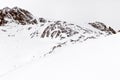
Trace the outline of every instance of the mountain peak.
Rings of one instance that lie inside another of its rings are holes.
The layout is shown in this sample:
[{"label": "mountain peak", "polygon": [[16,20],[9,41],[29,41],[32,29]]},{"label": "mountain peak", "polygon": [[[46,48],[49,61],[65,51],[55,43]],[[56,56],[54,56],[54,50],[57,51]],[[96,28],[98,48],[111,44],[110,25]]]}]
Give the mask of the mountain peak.
[{"label": "mountain peak", "polygon": [[[4,8],[0,10],[0,26],[3,25],[7,24],[8,23],[13,23],[14,21],[14,23],[23,25],[30,24],[37,24],[37,21],[32,14],[28,11],[23,9],[16,6],[16,7],[11,8],[7,7]],[[7,21],[6,19],[7,17]],[[8,20],[9,18],[9,22]]]},{"label": "mountain peak", "polygon": [[2,10],[10,11],[11,8],[8,7],[4,7]]},{"label": "mountain peak", "polygon": [[16,6],[11,9],[20,9],[18,8],[20,7]]}]

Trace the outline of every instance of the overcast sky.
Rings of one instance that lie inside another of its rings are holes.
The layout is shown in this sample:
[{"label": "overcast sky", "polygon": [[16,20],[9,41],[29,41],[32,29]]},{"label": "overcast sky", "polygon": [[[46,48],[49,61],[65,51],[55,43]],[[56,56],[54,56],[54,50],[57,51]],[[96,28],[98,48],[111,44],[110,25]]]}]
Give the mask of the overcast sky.
[{"label": "overcast sky", "polygon": [[0,0],[0,8],[7,7],[5,6],[12,7],[17,6],[28,10],[34,14],[36,16],[44,17],[49,19],[62,20],[63,20],[74,23],[79,25],[85,23],[93,21],[100,21],[105,23],[109,25],[119,27],[120,25],[120,9],[119,11],[120,5],[120,0]]}]

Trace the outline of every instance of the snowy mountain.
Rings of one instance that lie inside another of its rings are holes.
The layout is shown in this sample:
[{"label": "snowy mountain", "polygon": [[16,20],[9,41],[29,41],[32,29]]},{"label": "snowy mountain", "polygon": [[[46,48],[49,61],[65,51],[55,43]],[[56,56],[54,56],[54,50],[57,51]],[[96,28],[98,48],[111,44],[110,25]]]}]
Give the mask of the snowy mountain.
[{"label": "snowy mountain", "polygon": [[[103,35],[107,36],[106,35],[114,34],[117,32],[111,28],[100,22],[89,23],[88,25],[90,25],[95,28],[96,28],[96,30],[90,29],[90,26],[88,29],[80,26],[69,23],[68,23],[65,21],[53,21],[47,20],[43,18],[39,18],[39,17],[37,18],[32,15],[29,11],[16,7],[10,8],[6,7],[0,10],[0,25],[3,26],[2,28],[1,26],[1,32],[6,32],[8,36],[11,36],[12,33],[12,36],[16,36],[19,32],[23,31],[25,28],[29,30],[26,30],[31,33],[28,34],[23,34],[26,35],[30,35],[31,39],[32,38],[36,36],[44,38],[46,37],[55,38],[59,38],[60,40],[72,37],[75,35],[77,35],[78,39],[76,40],[79,40],[82,36],[82,39],[86,40],[88,38],[87,34],[90,36],[88,37],[95,38],[99,36]],[[10,35],[9,32],[9,31],[13,30],[12,31],[14,30],[16,32],[12,32]],[[9,29],[3,27],[7,26],[9,27],[7,28]],[[20,28],[22,30],[20,30],[16,28]],[[76,41],[71,39],[73,39],[74,38],[70,39],[73,41]],[[22,27],[25,26],[24,28]]]},{"label": "snowy mountain", "polygon": [[60,47],[70,46],[71,45],[76,43],[77,44],[82,45],[79,43],[92,39],[96,39],[100,37],[105,37],[114,34],[119,33],[111,27],[104,24],[105,23],[99,22],[90,22],[84,26],[81,26],[66,22],[67,21],[57,21],[48,20],[44,18],[36,17],[29,12],[29,11],[16,7],[10,8],[7,7],[0,10],[0,45],[1,52],[0,57],[0,65],[3,65],[1,66],[0,67],[0,77],[4,76],[15,70],[28,64],[40,59],[41,57],[45,57],[46,55],[54,53],[54,51],[60,49]]}]

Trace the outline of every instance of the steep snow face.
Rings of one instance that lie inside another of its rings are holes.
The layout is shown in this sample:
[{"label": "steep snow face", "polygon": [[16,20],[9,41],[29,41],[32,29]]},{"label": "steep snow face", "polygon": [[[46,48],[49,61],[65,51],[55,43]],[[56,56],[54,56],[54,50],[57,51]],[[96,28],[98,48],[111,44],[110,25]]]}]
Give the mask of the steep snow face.
[{"label": "steep snow face", "polygon": [[1,80],[34,80],[32,79],[38,80],[42,79],[43,80],[115,80],[113,79],[118,80],[120,79],[119,75],[120,75],[120,53],[119,47],[120,43],[119,41],[120,39],[120,34],[116,34],[105,38],[102,38],[94,40],[89,40],[81,44],[67,45],[61,48],[54,51],[54,54],[45,58],[41,58],[41,60],[39,61],[34,62],[34,64],[30,64],[25,67],[22,68],[13,72],[11,72],[11,74],[4,76],[6,77],[1,78]]}]

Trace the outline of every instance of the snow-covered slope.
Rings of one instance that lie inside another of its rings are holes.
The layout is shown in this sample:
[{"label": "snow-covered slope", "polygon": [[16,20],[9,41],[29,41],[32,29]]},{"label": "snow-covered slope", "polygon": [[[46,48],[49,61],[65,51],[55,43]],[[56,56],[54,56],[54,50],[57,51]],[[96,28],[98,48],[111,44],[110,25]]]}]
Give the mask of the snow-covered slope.
[{"label": "snow-covered slope", "polygon": [[1,78],[1,80],[41,80],[39,79],[46,80],[118,80],[120,79],[119,75],[120,75],[120,53],[119,47],[120,43],[119,42],[120,38],[120,34],[116,34],[105,38],[102,38],[94,40],[89,40],[83,43],[74,44],[74,45],[65,46],[59,49],[55,50],[53,55],[43,58],[40,59],[40,60],[26,66],[13,72],[12,72],[4,77]]},{"label": "snow-covered slope", "polygon": [[[66,49],[67,47],[77,45],[74,43],[79,43],[77,44],[82,45],[81,42],[92,39],[96,39],[100,37],[105,37],[117,33],[115,30],[108,26],[103,23],[99,22],[94,22],[86,24],[84,25],[86,26],[81,26],[69,23],[65,21],[55,21],[49,20],[42,18],[37,17],[39,18],[34,17],[29,11],[16,7],[12,8],[10,8],[7,7],[0,10],[0,54],[0,78],[5,75],[9,74],[13,71],[28,64],[38,60],[50,54],[54,53],[55,50],[61,50],[60,47],[64,48],[67,52],[68,51],[70,50]],[[79,51],[82,53],[85,51],[89,51],[90,50],[85,48]],[[73,52],[74,51],[69,51],[74,53],[76,50]],[[67,54],[62,55],[65,57],[64,55],[69,55]],[[76,48],[77,50],[78,46],[76,46]],[[55,53],[58,53],[59,55],[59,51]],[[97,46],[93,47],[95,49],[96,47]],[[72,55],[72,53],[69,54]],[[73,45],[70,44],[75,44]]]}]

